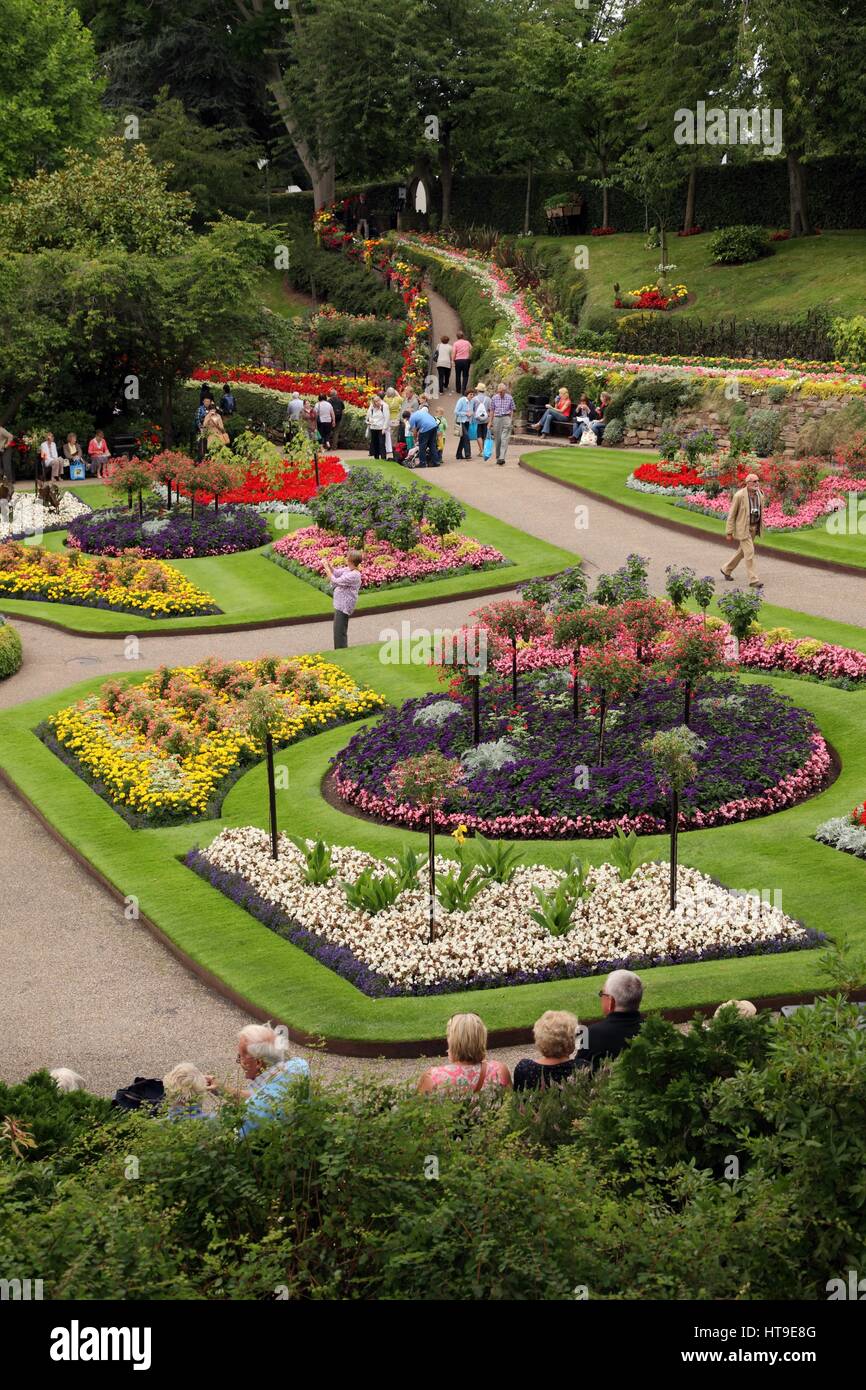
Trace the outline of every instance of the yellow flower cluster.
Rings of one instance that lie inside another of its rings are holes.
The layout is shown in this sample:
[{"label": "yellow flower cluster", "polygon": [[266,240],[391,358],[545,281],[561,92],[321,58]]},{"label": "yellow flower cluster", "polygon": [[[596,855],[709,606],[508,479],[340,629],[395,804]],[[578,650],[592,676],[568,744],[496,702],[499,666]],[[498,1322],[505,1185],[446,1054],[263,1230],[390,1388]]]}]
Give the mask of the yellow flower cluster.
[{"label": "yellow flower cluster", "polygon": [[88,777],[105,789],[110,800],[139,815],[158,821],[192,818],[207,813],[222,783],[234,770],[261,757],[262,752],[249,733],[244,700],[255,689],[265,689],[283,709],[271,728],[275,744],[285,745],[338,723],[370,715],[386,703],[381,695],[358,685],[340,668],[314,655],[287,659],[225,663],[209,660],[196,666],[158,670],[140,684],[123,688],[111,681],[100,692],[58,712],[47,722],[58,742],[73,755]]},{"label": "yellow flower cluster", "polygon": [[164,562],[150,559],[87,557],[74,552],[69,555],[10,545],[0,549],[0,595],[48,602],[87,605],[142,614],[149,617],[186,616],[217,611],[211,596],[196,587],[174,567]]}]

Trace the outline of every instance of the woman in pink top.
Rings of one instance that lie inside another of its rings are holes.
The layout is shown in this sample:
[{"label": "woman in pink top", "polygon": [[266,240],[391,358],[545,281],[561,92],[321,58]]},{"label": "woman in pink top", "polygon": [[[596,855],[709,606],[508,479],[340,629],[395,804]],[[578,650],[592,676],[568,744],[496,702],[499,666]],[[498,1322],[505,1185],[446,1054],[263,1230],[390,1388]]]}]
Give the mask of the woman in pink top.
[{"label": "woman in pink top", "polygon": [[472,348],[471,342],[461,332],[453,344],[452,356],[454,364],[456,377],[456,390],[459,396],[465,393],[468,383],[470,363]]},{"label": "woman in pink top", "polygon": [[424,1094],[443,1088],[458,1088],[472,1092],[511,1086],[509,1069],[501,1062],[487,1060],[487,1029],[480,1017],[473,1013],[454,1015],[447,1024],[448,1063],[431,1067],[423,1075],[418,1086],[418,1094]]},{"label": "woman in pink top", "polygon": [[111,458],[110,450],[103,431],[97,430],[88,445],[88,454],[91,466],[96,477],[102,477],[105,466]]}]

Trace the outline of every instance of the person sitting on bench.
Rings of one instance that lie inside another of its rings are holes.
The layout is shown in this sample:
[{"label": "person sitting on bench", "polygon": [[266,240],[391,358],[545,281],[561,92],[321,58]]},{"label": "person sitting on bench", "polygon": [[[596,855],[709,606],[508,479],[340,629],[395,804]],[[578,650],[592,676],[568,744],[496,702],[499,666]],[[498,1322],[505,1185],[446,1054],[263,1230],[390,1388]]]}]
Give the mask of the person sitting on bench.
[{"label": "person sitting on bench", "polygon": [[530,425],[529,429],[546,436],[550,436],[552,421],[567,423],[571,417],[572,405],[567,388],[559,387],[554,405],[548,403],[542,416],[536,426]]}]

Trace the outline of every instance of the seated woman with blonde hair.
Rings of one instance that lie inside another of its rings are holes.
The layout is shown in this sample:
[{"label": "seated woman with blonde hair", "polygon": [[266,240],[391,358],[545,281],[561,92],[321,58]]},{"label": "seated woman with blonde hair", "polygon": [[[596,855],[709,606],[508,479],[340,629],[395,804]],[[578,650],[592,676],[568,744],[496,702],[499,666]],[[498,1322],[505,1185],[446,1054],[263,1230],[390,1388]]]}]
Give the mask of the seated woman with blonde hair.
[{"label": "seated woman with blonde hair", "polygon": [[584,1065],[575,1058],[578,1019],[569,1012],[548,1010],[538,1019],[533,1028],[534,1041],[539,1055],[538,1059],[524,1058],[517,1063],[514,1072],[514,1091],[541,1089],[570,1080]]},{"label": "seated woman with blonde hair", "polygon": [[196,1118],[208,1118],[202,1106],[202,1099],[208,1092],[210,1079],[196,1066],[189,1062],[183,1062],[172,1068],[163,1078],[165,1098],[169,1105],[167,1119],[174,1120]]},{"label": "seated woman with blonde hair", "polygon": [[423,1075],[418,1086],[418,1094],[424,1094],[444,1088],[459,1088],[461,1092],[469,1091],[475,1093],[491,1088],[511,1087],[511,1076],[504,1063],[487,1060],[487,1029],[480,1017],[473,1013],[456,1014],[448,1021],[447,1030],[448,1062],[428,1069]]}]

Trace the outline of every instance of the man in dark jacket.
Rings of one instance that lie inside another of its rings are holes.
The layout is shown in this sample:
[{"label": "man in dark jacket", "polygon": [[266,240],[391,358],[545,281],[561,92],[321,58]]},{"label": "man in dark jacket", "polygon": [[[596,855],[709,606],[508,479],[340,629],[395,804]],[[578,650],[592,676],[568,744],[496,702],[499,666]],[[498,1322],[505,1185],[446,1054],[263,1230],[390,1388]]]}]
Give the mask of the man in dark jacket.
[{"label": "man in dark jacket", "polygon": [[331,442],[331,447],[336,449],[339,437],[340,424],[344,411],[344,403],[335,388],[332,388],[328,396],[328,400],[332,406],[334,413],[334,424]]},{"label": "man in dark jacket", "polygon": [[621,969],[612,972],[607,978],[603,989],[599,991],[604,1019],[587,1027],[587,1045],[576,1052],[576,1060],[596,1071],[604,1060],[615,1058],[640,1029],[644,1017],[639,1011],[643,989],[641,979],[631,971]]}]

